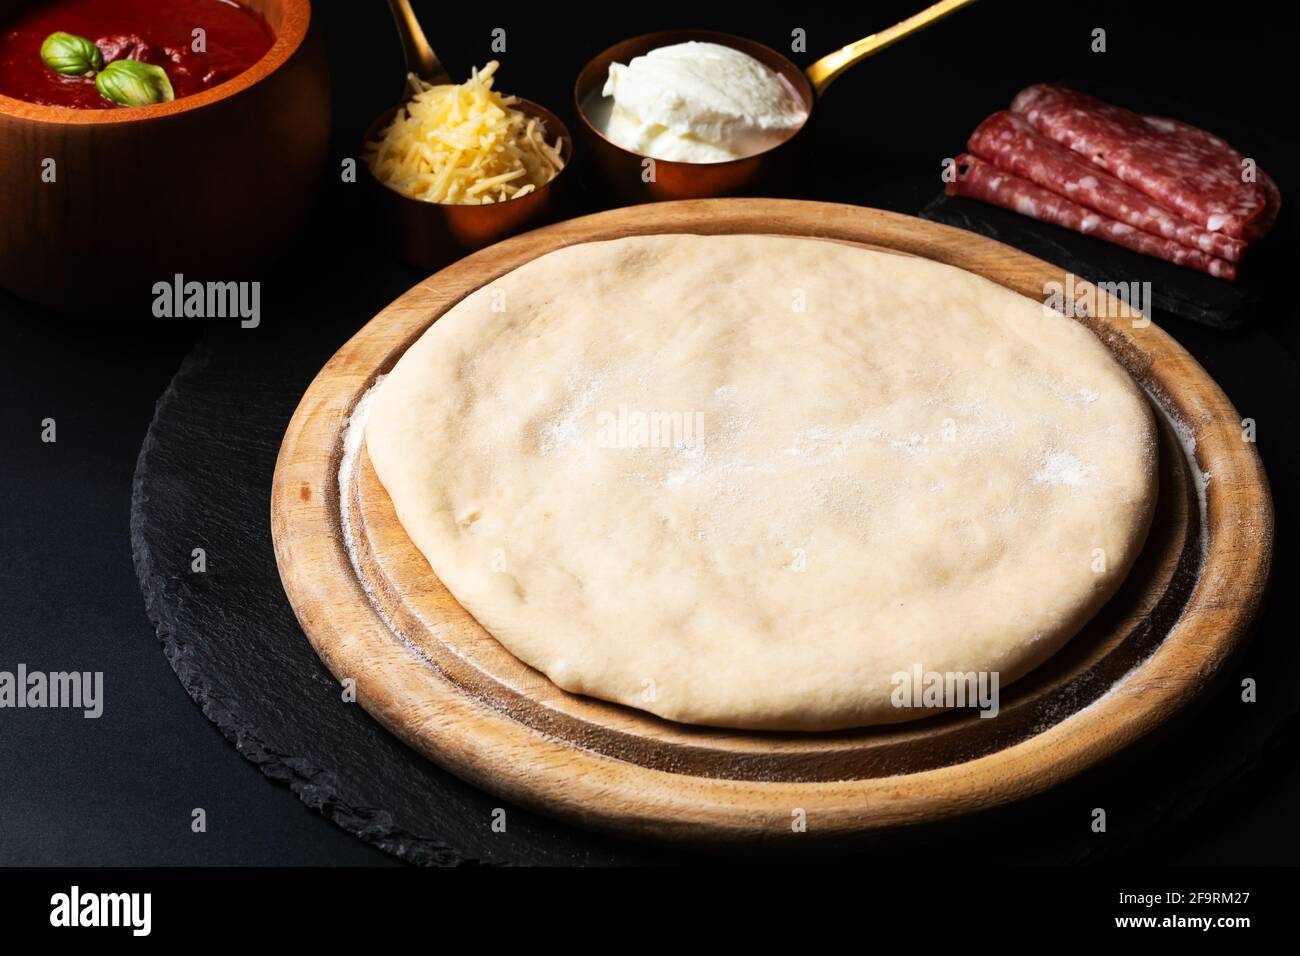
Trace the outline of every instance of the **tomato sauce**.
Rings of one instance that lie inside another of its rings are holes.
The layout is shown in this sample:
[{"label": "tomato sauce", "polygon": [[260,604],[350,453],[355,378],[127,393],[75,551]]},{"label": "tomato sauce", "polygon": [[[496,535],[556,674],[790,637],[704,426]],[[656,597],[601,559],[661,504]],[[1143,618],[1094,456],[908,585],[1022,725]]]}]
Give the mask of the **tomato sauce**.
[{"label": "tomato sauce", "polygon": [[[51,33],[62,31],[89,39],[99,47],[106,65],[120,58],[134,59],[161,67],[166,71],[177,99],[204,91],[245,71],[269,51],[276,37],[261,14],[230,0],[48,0],[39,2],[0,27],[0,94],[41,105],[82,109],[113,109],[119,106],[101,96],[92,77],[63,76],[50,68],[41,60],[41,45]],[[203,29],[206,50],[195,51],[194,30]]]}]

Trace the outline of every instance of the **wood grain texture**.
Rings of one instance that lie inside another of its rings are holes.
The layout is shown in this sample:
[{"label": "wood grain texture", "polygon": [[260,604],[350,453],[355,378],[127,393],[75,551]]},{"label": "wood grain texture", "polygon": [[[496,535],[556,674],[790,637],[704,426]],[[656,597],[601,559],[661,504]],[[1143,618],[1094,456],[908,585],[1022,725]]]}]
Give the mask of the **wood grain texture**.
[{"label": "wood grain texture", "polygon": [[[337,501],[341,430],[357,399],[435,319],[472,290],[543,253],[577,242],[663,232],[791,234],[851,242],[950,263],[1041,300],[1045,281],[1067,279],[1057,268],[996,243],[909,217],[854,207],[773,200],[717,200],[674,203],[598,214],[526,234],[464,259],[413,289],[374,319],[330,360],[305,395],[282,443],[272,494],[272,530],[282,580],[301,625],[335,676],[355,679],[361,704],[404,741],[476,785],[569,821],[634,837],[715,843],[829,840],[991,808],[1048,788],[1122,750],[1193,700],[1239,643],[1263,595],[1274,527],[1267,483],[1253,446],[1242,441],[1240,416],[1196,362],[1156,326],[1134,330],[1128,320],[1083,319],[1145,388],[1161,421],[1161,494],[1151,538],[1123,590],[1067,649],[1003,694],[1003,715],[994,721],[957,713],[895,728],[826,734],[724,732],[676,725],[627,709],[563,693],[504,652],[448,595],[403,534],[364,459],[354,487],[360,578],[345,551]],[[793,833],[794,811],[807,813],[808,833]],[[1202,471],[1211,474],[1202,504],[1195,481]],[[1193,461],[1184,452],[1187,434],[1195,440]]]},{"label": "wood grain texture", "polygon": [[[308,0],[244,0],[267,19],[277,38],[268,54],[240,75],[195,95],[147,107],[111,110],[72,110],[38,105],[0,95],[0,285],[28,300],[61,311],[100,316],[106,313],[150,316],[154,284],[180,273],[201,280],[241,281],[253,278],[286,248],[307,216],[322,174],[330,130],[329,78],[323,42]],[[31,0],[0,0],[1,21]],[[91,238],[102,236],[112,254],[92,254]],[[56,181],[43,180],[46,159],[55,161]]]}]

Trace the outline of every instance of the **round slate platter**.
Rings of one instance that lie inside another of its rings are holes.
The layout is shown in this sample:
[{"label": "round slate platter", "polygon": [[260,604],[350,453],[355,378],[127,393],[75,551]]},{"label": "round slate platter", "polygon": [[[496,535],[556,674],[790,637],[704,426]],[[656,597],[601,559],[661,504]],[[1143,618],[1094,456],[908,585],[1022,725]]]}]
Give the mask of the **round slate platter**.
[{"label": "round slate platter", "polygon": [[[324,285],[295,303],[304,319],[245,330],[235,324],[209,329],[163,396],[138,460],[131,525],[136,565],[147,607],[172,667],[202,710],[251,761],[343,828],[403,859],[418,863],[624,864],[687,860],[683,854],[617,842],[511,807],[444,772],[393,738],[341,692],[300,631],[279,583],[269,529],[269,496],[276,455],[289,418],[316,371],[381,303],[346,308],[350,296]],[[1198,707],[1110,764],[1040,798],[953,826],[909,832],[869,849],[873,863],[942,857],[977,862],[1078,862],[1105,858],[1157,862],[1182,859],[1188,846],[1232,824],[1225,814],[1248,812],[1252,787],[1264,787],[1287,767],[1285,753],[1295,742],[1294,714],[1300,709],[1300,686],[1288,678],[1300,665],[1300,647],[1289,624],[1300,611],[1296,589],[1276,586],[1252,641]],[[1259,446],[1278,500],[1275,582],[1293,578],[1297,563],[1289,533],[1292,509],[1288,493],[1300,477],[1294,426],[1286,420],[1300,399],[1296,366],[1265,330],[1229,337],[1179,324],[1174,332],[1217,379],[1240,410],[1258,422]],[[1245,676],[1260,680],[1260,702],[1242,705],[1238,685]],[[1107,810],[1108,832],[1096,835],[1089,827],[1094,807]],[[194,548],[205,549],[206,572],[190,570]],[[493,830],[498,808],[505,811],[505,832]],[[1226,794],[1232,798],[1217,815],[1210,805]]]}]

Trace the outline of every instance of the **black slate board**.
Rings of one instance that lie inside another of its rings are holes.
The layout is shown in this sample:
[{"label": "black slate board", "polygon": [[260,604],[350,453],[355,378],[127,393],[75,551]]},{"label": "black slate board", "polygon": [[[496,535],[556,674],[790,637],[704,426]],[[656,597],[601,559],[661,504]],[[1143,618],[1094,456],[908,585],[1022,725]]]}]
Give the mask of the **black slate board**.
[{"label": "black slate board", "polygon": [[[1284,200],[1280,217],[1266,240],[1252,247],[1236,282],[1229,282],[1051,224],[1043,223],[976,200],[939,194],[919,214],[924,218],[976,232],[1038,256],[1092,282],[1149,282],[1156,308],[1215,328],[1232,329],[1287,306],[1287,286],[1297,250],[1296,216],[1290,204],[1300,194],[1293,169],[1296,143],[1217,116],[1199,115],[1190,105],[1106,85],[1093,80],[1066,78],[1058,83],[1140,112],[1171,116],[1201,127],[1223,137],[1277,180]],[[1006,103],[991,103],[989,113],[1006,108]],[[953,151],[966,148],[964,143],[953,143]]]},{"label": "black slate board", "polygon": [[[492,833],[488,822],[501,801],[459,781],[399,743],[355,705],[341,702],[339,689],[303,636],[281,589],[270,540],[269,491],[280,439],[302,393],[320,366],[373,309],[373,293],[329,286],[292,302],[304,319],[269,321],[254,331],[227,325],[207,331],[161,399],[137,464],[131,524],[136,565],[148,610],[170,663],[190,695],[244,756],[341,827],[403,859],[417,863],[627,864],[687,860],[682,854],[609,840],[509,807],[507,833]],[[1300,668],[1300,649],[1291,624],[1300,612],[1300,592],[1278,587],[1259,635],[1203,706],[1113,764],[1051,794],[951,828],[916,832],[869,855],[873,865],[916,859],[917,845],[943,841],[943,852],[986,863],[1111,861],[1155,862],[1178,858],[1188,825],[1202,838],[1216,826],[1214,813],[1198,813],[1213,797],[1241,792],[1229,785],[1259,764],[1271,739],[1278,749],[1295,744],[1295,731],[1279,731],[1300,706],[1300,686],[1286,676]],[[1261,448],[1275,488],[1293,488],[1300,475],[1295,426],[1286,417],[1300,398],[1300,375],[1285,350],[1261,331],[1229,337],[1187,326],[1180,337],[1223,382],[1244,412],[1259,419]],[[1280,494],[1279,578],[1285,583],[1296,568],[1288,497]],[[1262,680],[1261,703],[1243,706],[1234,687],[1244,675]],[[1107,808],[1112,824],[1104,837],[1089,832],[1089,813],[1098,806]],[[1290,766],[1275,755],[1247,779],[1248,786]],[[380,294],[394,295],[410,281],[391,269]],[[207,573],[190,573],[191,551],[206,549]],[[278,315],[291,303],[272,304]]]}]

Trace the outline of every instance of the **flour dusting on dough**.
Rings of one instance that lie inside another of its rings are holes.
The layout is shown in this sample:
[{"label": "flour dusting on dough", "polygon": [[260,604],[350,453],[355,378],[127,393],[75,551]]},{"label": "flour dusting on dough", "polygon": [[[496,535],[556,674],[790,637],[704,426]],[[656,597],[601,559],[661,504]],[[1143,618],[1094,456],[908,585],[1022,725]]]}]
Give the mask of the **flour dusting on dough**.
[{"label": "flour dusting on dough", "polygon": [[1089,469],[1071,453],[1061,450],[1050,450],[1041,457],[1041,466],[1032,478],[1035,482],[1051,485],[1081,487],[1087,484]]}]

